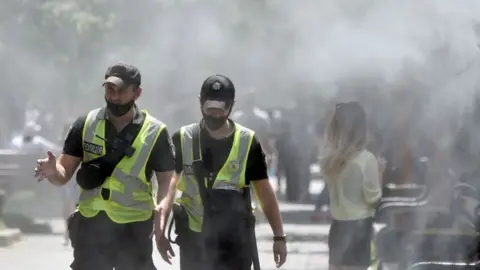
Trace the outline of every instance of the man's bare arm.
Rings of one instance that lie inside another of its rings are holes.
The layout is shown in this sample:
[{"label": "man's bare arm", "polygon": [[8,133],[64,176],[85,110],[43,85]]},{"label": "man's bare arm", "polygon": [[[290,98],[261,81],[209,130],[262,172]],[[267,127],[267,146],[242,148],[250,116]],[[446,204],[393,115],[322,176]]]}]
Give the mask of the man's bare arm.
[{"label": "man's bare arm", "polygon": [[61,154],[58,158],[56,162],[56,174],[54,178],[48,180],[54,185],[55,185],[59,186],[64,185],[69,182],[79,165],[81,161],[81,158],[65,154]]},{"label": "man's bare arm", "polygon": [[159,229],[162,234],[165,230],[167,221],[170,214],[175,197],[176,187],[176,181],[177,177],[174,175],[174,171],[169,171],[165,172],[155,172],[156,176],[158,185],[157,196],[156,218],[159,218]]},{"label": "man's bare arm", "polygon": [[283,236],[284,234],[283,222],[281,216],[277,199],[274,191],[272,186],[268,179],[263,179],[265,180],[253,181],[252,183],[257,196],[260,201],[260,204],[264,213],[268,220],[273,232],[275,236]]}]

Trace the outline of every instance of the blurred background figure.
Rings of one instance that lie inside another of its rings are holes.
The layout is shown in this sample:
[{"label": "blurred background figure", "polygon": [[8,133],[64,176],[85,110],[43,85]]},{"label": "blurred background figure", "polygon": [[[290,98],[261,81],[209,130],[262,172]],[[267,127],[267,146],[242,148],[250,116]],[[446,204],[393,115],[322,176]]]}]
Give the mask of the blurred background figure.
[{"label": "blurred background figure", "polygon": [[[260,108],[256,99],[256,94],[254,89],[250,89],[250,91],[243,96],[243,101],[240,105],[240,109],[233,112],[230,118],[236,122],[254,131],[265,153],[265,157],[270,172],[276,165],[274,163],[276,159],[276,154],[274,146],[274,141],[271,132],[271,120],[267,111]],[[253,199],[256,200],[256,196],[252,196]]]},{"label": "blurred background figure", "polygon": [[[315,200],[315,211],[312,217],[312,221],[330,221],[329,204],[329,198],[328,189],[325,183],[321,192]],[[315,131],[317,140],[317,147],[315,148],[317,153],[315,157],[315,163],[319,163],[322,159],[322,155],[325,154],[326,143],[325,140],[325,127],[329,119],[327,117],[323,117],[322,119],[318,121],[315,127]],[[322,173],[321,168],[319,173],[322,178]]]},{"label": "blurred background figure", "polygon": [[300,201],[299,168],[298,164],[299,156],[298,150],[295,146],[295,139],[292,135],[292,125],[288,118],[288,111],[285,109],[279,108],[273,110],[272,115],[273,116],[272,123],[272,136],[274,140],[276,152],[276,165],[277,192],[280,194],[285,189],[285,199],[289,202],[296,202]]},{"label": "blurred background figure", "polygon": [[480,142],[479,138],[480,130],[480,94],[477,94],[473,102],[471,112],[465,113],[461,122],[461,127],[454,139],[451,153],[452,161],[453,161],[452,166],[453,172],[463,181],[472,183],[480,188],[480,184],[478,184],[478,178],[480,175]]},{"label": "blurred background figure", "polygon": [[257,102],[256,91],[252,88],[248,93],[244,95],[243,100],[239,105],[239,109],[232,113],[231,119],[253,130],[254,130],[260,141],[269,161],[269,166],[272,160],[271,157],[275,154],[274,145],[273,147],[274,142],[271,133],[271,120],[267,111],[260,107]]}]

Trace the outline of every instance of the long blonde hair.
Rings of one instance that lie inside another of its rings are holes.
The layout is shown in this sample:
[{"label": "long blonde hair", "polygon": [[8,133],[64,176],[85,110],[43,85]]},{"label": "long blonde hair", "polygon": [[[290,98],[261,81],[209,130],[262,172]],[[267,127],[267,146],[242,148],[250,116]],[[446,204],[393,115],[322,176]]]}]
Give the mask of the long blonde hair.
[{"label": "long blonde hair", "polygon": [[334,176],[340,173],[345,166],[348,160],[366,147],[367,143],[367,132],[366,115],[364,110],[358,102],[350,102],[346,103],[337,103],[325,131],[325,148],[326,152],[320,163],[323,173],[328,176]]}]

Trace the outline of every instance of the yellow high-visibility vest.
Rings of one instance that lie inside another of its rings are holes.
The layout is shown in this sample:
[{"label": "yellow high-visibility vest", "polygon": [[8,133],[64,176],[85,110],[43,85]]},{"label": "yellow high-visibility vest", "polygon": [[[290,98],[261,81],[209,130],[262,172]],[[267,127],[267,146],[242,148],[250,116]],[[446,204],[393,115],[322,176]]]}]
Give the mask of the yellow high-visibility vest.
[{"label": "yellow high-visibility vest", "polygon": [[[117,164],[110,177],[107,177],[102,186],[91,190],[82,190],[80,196],[78,208],[79,212],[84,216],[88,218],[96,216],[101,211],[105,211],[111,220],[117,223],[128,223],[148,220],[151,216],[155,205],[155,201],[152,190],[153,188],[146,176],[146,164],[156,141],[161,132],[166,126],[161,122],[151,116],[145,111],[143,111],[146,115],[142,126],[132,145],[135,151],[131,157],[126,156]],[[84,154],[82,162],[88,162],[104,156],[106,153],[105,136],[105,108],[102,108],[89,111],[83,130],[83,144]],[[103,199],[101,193],[102,188],[110,190],[110,197],[107,201]]]},{"label": "yellow high-visibility vest", "polygon": [[[181,142],[183,165],[183,169],[180,180],[177,184],[177,190],[182,192],[181,196],[175,201],[184,206],[189,219],[189,228],[195,232],[201,232],[203,221],[203,215],[204,211],[197,180],[193,172],[192,166],[193,162],[193,138],[194,129],[199,128],[198,124],[192,124],[181,128]],[[226,162],[218,173],[212,187],[214,189],[220,189],[235,190],[241,192],[246,185],[245,176],[248,155],[255,133],[251,130],[235,123],[235,127],[233,144]]]}]

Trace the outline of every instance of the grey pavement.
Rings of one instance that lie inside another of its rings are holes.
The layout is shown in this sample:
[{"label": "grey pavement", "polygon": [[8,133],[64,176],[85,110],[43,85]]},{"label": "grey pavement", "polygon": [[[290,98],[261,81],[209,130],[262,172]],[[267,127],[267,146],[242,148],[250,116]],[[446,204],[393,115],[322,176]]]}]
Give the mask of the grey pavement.
[{"label": "grey pavement", "polygon": [[[312,205],[298,205],[281,203],[281,209],[283,214],[292,216],[293,222],[286,222],[285,229],[289,236],[288,247],[289,252],[287,263],[280,269],[291,270],[304,270],[315,269],[319,270],[328,269],[328,249],[325,240],[328,233],[328,225],[315,224],[311,224],[306,220],[313,209]],[[22,241],[7,248],[0,248],[0,269],[13,270],[26,270],[30,269],[43,270],[62,270],[67,269],[72,260],[72,248],[62,246],[63,237],[61,235],[63,229],[62,220],[52,220],[51,222],[57,234],[48,236],[24,236]],[[271,232],[270,228],[268,224],[262,223],[257,226],[258,249],[259,251],[262,269],[267,270],[276,269],[273,259],[272,249]],[[156,265],[158,269],[170,269],[174,270],[179,269],[178,257],[174,259],[174,264],[170,266],[163,262],[155,250],[153,256]],[[323,187],[322,183],[315,182],[311,188],[310,192],[315,194],[320,192]]]},{"label": "grey pavement", "polygon": [[[0,269],[17,270],[25,270],[29,269],[44,270],[60,270],[67,269],[72,260],[72,248],[62,246],[62,235],[55,235],[53,236],[25,236],[22,241],[7,248],[0,248]],[[320,241],[306,241],[302,239],[301,241],[291,240],[288,244],[289,254],[287,262],[282,268],[290,270],[327,269],[328,256],[328,252],[326,244]],[[262,269],[275,269],[272,252],[272,246],[270,229],[267,224],[260,224],[257,229],[258,243],[258,248],[260,256]],[[286,225],[287,232],[292,232],[291,235],[301,235],[310,236],[314,239],[325,234],[328,230],[327,225]],[[178,258],[174,258],[174,265],[169,266],[163,262],[154,250],[153,257],[156,265],[158,269],[170,269],[175,270],[179,269],[178,264]],[[55,221],[57,229],[61,229],[61,221]],[[293,231],[298,229],[298,233]]]},{"label": "grey pavement", "polygon": [[[71,248],[62,246],[62,236],[31,236],[26,238],[21,242],[16,244],[8,248],[0,249],[0,269],[17,270],[25,270],[29,269],[44,270],[60,270],[67,269],[72,260],[72,252]],[[327,248],[325,244],[313,242],[309,243],[293,242],[289,244],[289,254],[287,263],[281,269],[327,269]],[[261,261],[262,269],[275,269],[270,241],[259,241],[258,245]],[[174,265],[169,266],[164,263],[154,251],[153,258],[158,269],[170,269],[174,270],[179,269],[178,264],[178,259],[174,258]]]},{"label": "grey pavement", "polygon": [[[25,270],[29,269],[44,270],[60,270],[67,269],[72,260],[72,248],[62,246],[63,239],[61,235],[54,235],[52,236],[24,236],[22,241],[7,248],[0,248],[0,269],[17,270]],[[327,269],[328,261],[328,251],[326,243],[321,240],[325,238],[328,231],[328,226],[324,225],[295,225],[287,224],[285,229],[289,233],[290,237],[288,244],[289,253],[287,263],[281,268],[290,270]],[[273,261],[271,235],[270,229],[268,224],[261,224],[257,226],[258,247],[262,269],[275,269],[275,265]],[[154,250],[153,257],[156,265],[158,269],[170,269],[175,270],[179,269],[178,262],[178,258],[174,258],[174,265],[169,266],[163,262]],[[61,230],[61,221],[55,221],[57,231]]]}]

